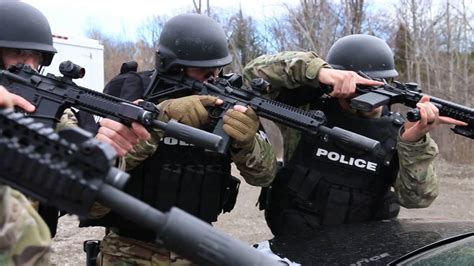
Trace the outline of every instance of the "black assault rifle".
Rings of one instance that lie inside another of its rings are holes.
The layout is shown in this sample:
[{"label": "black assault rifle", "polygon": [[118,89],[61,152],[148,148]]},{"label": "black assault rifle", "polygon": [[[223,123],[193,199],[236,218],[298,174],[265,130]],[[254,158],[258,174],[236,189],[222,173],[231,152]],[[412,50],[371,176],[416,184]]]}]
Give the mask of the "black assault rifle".
[{"label": "black assault rifle", "polygon": [[[337,127],[331,128],[325,127],[326,118],[323,112],[319,111],[305,111],[280,102],[275,101],[262,97],[261,93],[266,87],[267,83],[261,79],[254,80],[250,89],[244,86],[240,75],[233,74],[222,77],[209,80],[205,82],[200,82],[186,77],[182,74],[168,74],[155,71],[150,84],[144,94],[144,98],[149,101],[158,102],[163,99],[192,94],[209,95],[215,96],[223,100],[224,104],[210,108],[209,115],[211,119],[211,123],[214,127],[213,133],[222,137],[224,144],[219,152],[224,154],[229,146],[229,137],[223,130],[223,117],[226,111],[237,104],[252,108],[259,116],[296,129],[316,137],[320,137],[326,140],[330,138],[336,141],[344,143],[358,149],[369,151],[376,149],[380,144],[379,142],[361,135]],[[164,87],[168,89],[161,89]]]},{"label": "black assault rifle", "polygon": [[[361,95],[351,99],[351,106],[361,111],[370,111],[380,106],[400,103],[412,108],[414,108],[407,113],[407,119],[410,121],[418,121],[420,117],[419,109],[415,108],[418,101],[425,95],[418,87],[416,83],[402,83],[395,80],[394,86],[387,84],[377,87],[358,85],[357,88],[357,92]],[[467,126],[456,126],[452,129],[454,133],[473,139],[474,137],[474,109],[442,99],[430,96],[430,100],[439,110],[439,114],[443,116],[447,116],[467,123]],[[359,72],[360,75],[366,78],[371,79],[370,77],[363,73]]]},{"label": "black assault rifle", "polygon": [[35,112],[28,115],[43,123],[52,127],[58,122],[66,108],[73,107],[103,117],[109,118],[120,122],[129,126],[133,122],[137,122],[149,128],[158,128],[164,130],[166,135],[185,141],[210,150],[218,150],[222,144],[221,137],[209,133],[205,131],[184,125],[172,120],[166,123],[156,119],[159,113],[154,104],[144,101],[138,104],[76,85],[72,80],[84,77],[85,69],[69,61],[61,62],[59,69],[63,76],[57,77],[52,74],[42,75],[27,65],[12,66],[7,70],[0,70],[0,85],[7,87],[9,91],[21,96],[36,106]]},{"label": "black assault rifle", "polygon": [[93,138],[91,134],[79,128],[66,129],[56,134],[53,129],[12,110],[2,109],[0,114],[0,182],[7,184],[43,202],[50,203],[61,209],[83,217],[87,215],[93,203],[98,201],[109,207],[115,212],[156,233],[157,241],[170,249],[200,265],[278,265],[276,261],[253,248],[216,230],[208,224],[177,208],[173,208],[167,213],[163,213],[121,191],[128,178],[128,174],[114,167],[113,163],[116,154],[112,147]]}]

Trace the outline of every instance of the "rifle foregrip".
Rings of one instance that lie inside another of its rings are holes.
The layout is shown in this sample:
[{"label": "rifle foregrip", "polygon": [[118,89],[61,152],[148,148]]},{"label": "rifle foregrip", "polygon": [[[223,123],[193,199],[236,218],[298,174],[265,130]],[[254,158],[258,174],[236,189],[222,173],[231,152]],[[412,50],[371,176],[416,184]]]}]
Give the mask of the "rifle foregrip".
[{"label": "rifle foregrip", "polygon": [[163,241],[167,247],[188,258],[199,265],[278,265],[278,261],[262,253],[250,246],[238,240],[232,238],[214,228],[210,225],[187,213],[177,208],[173,207],[166,215],[166,221],[158,234],[159,239]]},{"label": "rifle foregrip", "polygon": [[180,123],[175,120],[170,120],[167,124],[165,129],[165,133],[167,135],[186,142],[191,143],[197,146],[214,151],[218,151],[221,147],[222,143],[222,137],[202,130],[200,129],[191,127]]},{"label": "rifle foregrip", "polygon": [[408,121],[413,122],[419,121],[421,117],[420,112],[421,111],[417,108],[413,108],[406,113],[406,117]]},{"label": "rifle foregrip", "polygon": [[230,145],[230,140],[231,142],[230,136],[226,134],[223,128],[224,124],[224,120],[223,119],[219,119],[215,127],[214,126],[214,130],[212,133],[222,138],[222,141],[219,148],[215,151],[218,153],[224,155],[228,152]]},{"label": "rifle foregrip", "polygon": [[378,149],[380,146],[380,142],[375,140],[353,132],[337,127],[333,127],[328,134],[331,138],[335,139],[339,142],[345,143],[345,144],[349,145],[354,148],[359,149],[366,151],[372,151]]}]

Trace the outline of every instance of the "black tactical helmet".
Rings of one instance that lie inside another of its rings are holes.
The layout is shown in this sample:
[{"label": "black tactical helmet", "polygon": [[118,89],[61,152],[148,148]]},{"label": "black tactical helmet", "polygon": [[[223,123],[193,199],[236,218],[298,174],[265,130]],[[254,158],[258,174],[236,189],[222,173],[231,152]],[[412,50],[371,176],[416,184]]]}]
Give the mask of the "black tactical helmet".
[{"label": "black tactical helmet", "polygon": [[224,32],[221,26],[214,20],[206,16],[198,14],[187,14],[176,16],[170,19],[164,26],[160,36],[156,60],[156,69],[163,72],[168,71],[171,67],[182,66],[204,68],[211,68],[224,66],[232,63],[232,58],[229,52],[227,40]]},{"label": "black tactical helmet", "polygon": [[57,50],[53,47],[51,30],[48,22],[45,16],[37,9],[23,2],[8,0],[0,0],[0,23],[1,27],[0,32],[0,48],[8,48],[29,50],[33,50],[41,52],[43,56],[43,60],[39,64],[46,66],[50,65],[53,57]]},{"label": "black tactical helmet", "polygon": [[346,36],[336,41],[329,50],[327,57],[327,62],[333,67],[337,69],[366,72],[371,78],[390,78],[398,76],[398,73],[395,69],[394,56],[392,51],[385,41],[379,38],[370,35],[358,34]]}]

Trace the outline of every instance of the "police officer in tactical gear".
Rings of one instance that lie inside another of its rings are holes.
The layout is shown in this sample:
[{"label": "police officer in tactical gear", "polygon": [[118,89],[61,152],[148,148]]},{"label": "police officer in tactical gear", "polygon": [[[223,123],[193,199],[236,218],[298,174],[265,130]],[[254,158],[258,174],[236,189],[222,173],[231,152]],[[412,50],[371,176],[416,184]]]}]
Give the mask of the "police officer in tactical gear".
[{"label": "police officer in tactical gear", "polygon": [[[27,4],[14,1],[8,1],[0,5],[0,24],[4,25],[0,31],[0,68],[4,69],[11,65],[22,64],[26,64],[31,65],[35,70],[42,66],[46,66],[50,65],[53,57],[57,50],[53,47],[51,31],[46,17],[37,9]],[[56,232],[58,211],[53,207],[46,204],[40,204],[38,210],[41,215],[46,221],[53,236]]]},{"label": "police officer in tactical gear", "polygon": [[[6,69],[10,66],[20,64],[25,64],[29,65],[34,69],[50,65],[54,55],[57,51],[53,46],[53,42],[51,30],[48,22],[45,16],[37,9],[25,3],[17,1],[2,1],[0,4],[0,24],[3,25],[0,31],[0,69]],[[148,138],[149,135],[145,128],[138,124],[135,124],[133,130],[126,127],[121,127],[121,134],[127,134],[127,138],[119,138],[115,137],[105,138],[99,133],[96,138],[115,144],[115,146],[130,146],[134,143],[138,142],[138,138]],[[56,233],[58,212],[57,209],[46,204],[39,204],[38,211],[47,223],[52,236]],[[67,109],[57,127],[74,126],[78,124],[78,118],[72,110]],[[120,123],[108,119],[104,119],[101,131],[113,131]],[[120,150],[123,155],[125,149]]]},{"label": "police officer in tactical gear", "polygon": [[[31,60],[35,67],[42,66],[46,66],[50,65],[53,57],[57,50],[53,47],[52,36],[48,21],[40,11],[27,4],[15,1],[4,1],[0,7],[1,16],[0,17],[0,22],[3,26],[0,32],[0,46],[2,58],[0,64],[0,68],[4,69],[9,65],[20,63],[25,63],[24,61],[28,60],[28,64]],[[33,54],[36,56],[28,56]]]},{"label": "police officer in tactical gear", "polygon": [[[0,253],[0,261],[7,265],[20,264],[41,265],[50,263],[50,253],[51,235],[47,225],[30,203],[21,193],[0,183],[0,242],[2,246]],[[36,68],[40,65],[49,65],[56,50],[52,45],[52,39],[47,20],[40,11],[24,3],[13,1],[1,1],[0,6],[0,22],[2,26],[0,30],[0,69],[4,70],[6,66],[13,65],[19,63],[28,64]],[[33,112],[36,108],[22,97],[8,92],[4,87],[0,86],[0,106],[9,108],[16,107],[28,112]]]},{"label": "police officer in tactical gear", "polygon": [[[152,132],[152,140],[138,144],[137,148],[125,157],[125,165],[131,176],[125,191],[162,211],[168,211],[172,206],[176,206],[209,223],[216,221],[219,214],[231,210],[235,202],[240,181],[231,175],[231,162],[234,162],[247,182],[253,185],[266,186],[272,181],[276,171],[276,160],[269,144],[257,132],[259,125],[258,117],[252,109],[241,106],[235,106],[224,115],[224,130],[231,138],[230,154],[223,156],[163,135],[161,131]],[[155,70],[139,73],[123,73],[106,86],[107,91],[121,97],[142,95],[150,81],[150,75],[154,79],[159,78],[153,73],[183,74],[189,78],[201,81],[217,76],[223,66],[230,64],[232,60],[224,31],[218,23],[207,16],[196,14],[186,14],[171,18],[164,26],[159,39]],[[169,251],[155,244],[155,236],[152,231],[140,229],[140,226],[111,213],[94,223],[111,227],[111,233],[101,242],[101,264],[108,265],[117,262],[152,264],[160,262],[169,262],[176,259]],[[161,112],[159,119],[166,121],[174,119],[191,126],[210,130],[208,108],[224,102],[212,96],[183,94],[157,103]],[[153,80],[159,89],[166,89],[173,85],[159,80]],[[134,64],[126,63],[122,69],[135,69]],[[124,252],[125,247],[130,252]]]},{"label": "police officer in tactical gear", "polygon": [[[1,25],[8,25],[8,27],[5,26],[0,33],[0,46],[5,56],[10,55],[10,61],[5,63],[7,65],[14,65],[20,63],[26,63],[19,58],[38,58],[39,61],[33,63],[39,68],[43,66],[50,66],[54,56],[57,52],[53,45],[53,40],[51,30],[48,21],[40,11],[27,5],[15,3],[7,3],[6,5],[3,5],[2,15],[0,18]],[[91,114],[84,112],[75,112],[75,115],[81,127],[85,128],[93,133],[97,133],[98,127]],[[4,70],[4,62],[0,62],[0,68]],[[15,24],[10,22],[15,20]],[[33,53],[33,57],[28,55]],[[9,2],[14,2],[16,1],[9,0]],[[8,58],[3,59],[8,61]]]},{"label": "police officer in tactical gear", "polygon": [[[48,265],[50,262],[50,250],[51,238],[48,227],[40,216],[23,194],[3,184],[0,184],[0,243],[2,243],[2,248],[0,252],[0,259],[4,265]],[[0,86],[0,108],[11,108],[16,107],[29,112],[35,111],[35,107],[24,98],[8,92],[4,87]],[[2,8],[0,3],[0,9]]]},{"label": "police officer in tactical gear", "polygon": [[[268,95],[274,98],[307,109],[318,109],[325,112],[330,127],[337,126],[380,141],[382,147],[379,151],[372,153],[355,150],[335,142],[309,138],[289,128],[280,127],[284,138],[284,166],[278,173],[269,190],[262,194],[260,202],[265,209],[266,220],[273,233],[278,236],[304,234],[324,226],[392,218],[398,215],[400,205],[409,208],[420,208],[429,206],[438,194],[437,182],[432,163],[438,152],[436,144],[426,133],[439,124],[463,124],[463,122],[439,116],[437,108],[425,97],[417,104],[424,118],[416,123],[405,122],[403,117],[396,113],[382,114],[382,107],[367,113],[358,112],[350,108],[348,100],[355,96],[356,84],[381,85],[382,83],[362,78],[354,72],[361,70],[378,78],[391,78],[397,75],[394,65],[393,53],[383,40],[367,35],[353,35],[339,39],[331,48],[328,57],[329,65],[312,52],[283,52],[276,55],[264,55],[250,62],[244,69],[244,75],[247,80],[258,77],[266,79],[273,85]],[[329,95],[324,94],[320,84],[330,85],[333,89]],[[332,69],[331,66],[341,69],[348,69],[353,71]]]},{"label": "police officer in tactical gear", "polygon": [[398,73],[395,69],[395,64],[392,51],[386,42],[383,40],[374,36],[362,34],[357,34],[353,35],[349,35],[341,38],[333,44],[328,52],[327,61],[332,67],[336,69],[347,70],[356,72],[361,71],[370,76],[371,78],[380,79],[394,78],[398,76]]},{"label": "police officer in tactical gear", "polygon": [[[3,26],[0,32],[0,47],[2,50],[3,61],[13,57],[6,57],[15,53],[23,58],[28,58],[27,53],[37,53],[38,60],[37,65],[49,66],[56,51],[52,44],[52,36],[48,21],[40,11],[26,4],[13,1],[7,1],[1,5],[0,11],[2,15],[0,18],[0,22]],[[14,59],[13,61],[1,62],[1,68],[4,69],[6,65],[17,62]]]}]

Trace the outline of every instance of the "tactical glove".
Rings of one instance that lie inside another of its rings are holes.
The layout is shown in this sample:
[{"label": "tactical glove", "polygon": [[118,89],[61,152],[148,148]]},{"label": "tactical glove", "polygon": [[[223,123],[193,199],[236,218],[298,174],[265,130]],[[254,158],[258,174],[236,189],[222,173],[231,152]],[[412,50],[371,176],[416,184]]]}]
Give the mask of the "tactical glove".
[{"label": "tactical glove", "polygon": [[194,127],[198,128],[207,123],[209,119],[207,111],[205,107],[210,106],[215,106],[215,102],[217,99],[217,97],[209,96],[197,95],[188,96],[174,99],[167,100],[163,102],[159,105],[160,110],[162,110],[169,119],[174,119],[184,124]]},{"label": "tactical glove", "polygon": [[257,115],[253,109],[247,108],[244,112],[240,112],[245,109],[241,109],[240,107],[236,107],[240,110],[233,109],[229,109],[226,113],[223,118],[224,122],[223,129],[233,140],[232,145],[233,147],[243,149],[248,148],[252,148],[254,144],[255,139],[255,135],[259,127],[259,120]]}]

